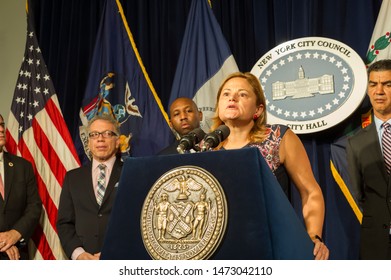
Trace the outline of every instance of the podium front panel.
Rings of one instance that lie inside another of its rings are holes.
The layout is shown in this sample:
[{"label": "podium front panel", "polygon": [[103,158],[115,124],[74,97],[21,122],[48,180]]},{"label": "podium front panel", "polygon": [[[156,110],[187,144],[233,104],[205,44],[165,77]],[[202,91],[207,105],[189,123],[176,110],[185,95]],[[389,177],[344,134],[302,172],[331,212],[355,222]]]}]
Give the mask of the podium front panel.
[{"label": "podium front panel", "polygon": [[104,244],[101,254],[101,259],[120,260],[135,260],[152,259],[145,248],[142,238],[140,222],[143,204],[151,188],[162,175],[175,168],[188,165],[202,168],[208,171],[218,180],[224,191],[228,208],[228,217],[226,231],[220,244],[210,259],[230,260],[239,259],[312,259],[313,244],[274,176],[256,148],[245,148],[245,149],[188,154],[133,158],[128,158],[124,164],[115,202],[108,227]]}]

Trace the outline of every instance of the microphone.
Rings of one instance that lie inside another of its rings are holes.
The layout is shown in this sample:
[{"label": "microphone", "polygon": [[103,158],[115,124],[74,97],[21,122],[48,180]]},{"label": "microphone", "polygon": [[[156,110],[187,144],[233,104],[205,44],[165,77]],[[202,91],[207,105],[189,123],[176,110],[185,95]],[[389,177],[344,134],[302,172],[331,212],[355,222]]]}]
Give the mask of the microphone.
[{"label": "microphone", "polygon": [[203,143],[201,151],[205,151],[210,150],[216,147],[229,136],[230,132],[230,130],[228,126],[224,125],[220,125],[216,130],[210,133],[206,134],[203,140]]},{"label": "microphone", "polygon": [[179,144],[177,148],[178,153],[183,154],[184,152],[189,150],[195,147],[197,143],[198,143],[202,140],[205,135],[205,133],[201,128],[197,128],[193,130],[186,135],[181,138]]}]

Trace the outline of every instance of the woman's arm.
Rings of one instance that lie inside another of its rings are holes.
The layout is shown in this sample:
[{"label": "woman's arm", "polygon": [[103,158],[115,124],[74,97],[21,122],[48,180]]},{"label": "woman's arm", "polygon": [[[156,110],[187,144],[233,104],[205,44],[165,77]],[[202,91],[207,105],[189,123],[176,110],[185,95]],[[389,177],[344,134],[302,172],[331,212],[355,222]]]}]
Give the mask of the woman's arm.
[{"label": "woman's arm", "polygon": [[325,208],[324,201],[321,189],[316,180],[313,174],[310,162],[305,149],[300,139],[295,133],[288,129],[282,139],[279,153],[281,162],[285,167],[292,181],[298,189],[302,202],[302,211],[307,231],[308,234],[315,244],[314,253],[317,259],[328,259],[329,251],[321,239],[325,212]]}]

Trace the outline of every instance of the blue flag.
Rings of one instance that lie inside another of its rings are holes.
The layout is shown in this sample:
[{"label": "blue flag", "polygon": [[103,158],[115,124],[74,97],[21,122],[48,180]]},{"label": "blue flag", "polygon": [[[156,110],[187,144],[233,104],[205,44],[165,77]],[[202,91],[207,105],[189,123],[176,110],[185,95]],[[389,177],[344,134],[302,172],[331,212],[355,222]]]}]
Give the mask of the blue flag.
[{"label": "blue flag", "polygon": [[168,144],[170,132],[167,116],[146,72],[127,23],[119,1],[106,0],[95,45],[90,72],[80,114],[82,125],[80,129],[80,139],[84,147],[84,151],[88,156],[86,123],[97,114],[111,114],[120,122],[121,136],[121,155],[143,156],[154,155]]},{"label": "blue flag", "polygon": [[213,12],[206,0],[193,0],[190,9],[184,36],[182,44],[170,97],[169,105],[178,97],[187,97],[192,98],[203,113],[203,120],[200,125],[203,130],[208,131],[211,124],[211,118],[214,114],[218,88],[225,77],[231,73],[238,71],[238,68]]}]

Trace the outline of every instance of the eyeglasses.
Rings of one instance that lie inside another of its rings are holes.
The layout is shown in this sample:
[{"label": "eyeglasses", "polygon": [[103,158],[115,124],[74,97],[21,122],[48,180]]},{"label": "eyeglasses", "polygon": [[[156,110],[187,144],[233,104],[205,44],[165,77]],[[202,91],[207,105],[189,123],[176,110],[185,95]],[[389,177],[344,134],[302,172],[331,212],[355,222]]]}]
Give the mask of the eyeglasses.
[{"label": "eyeglasses", "polygon": [[109,130],[105,130],[107,131],[99,132],[95,131],[91,132],[88,134],[89,138],[94,139],[98,139],[101,134],[103,138],[111,138],[115,136],[119,136],[114,132]]}]

